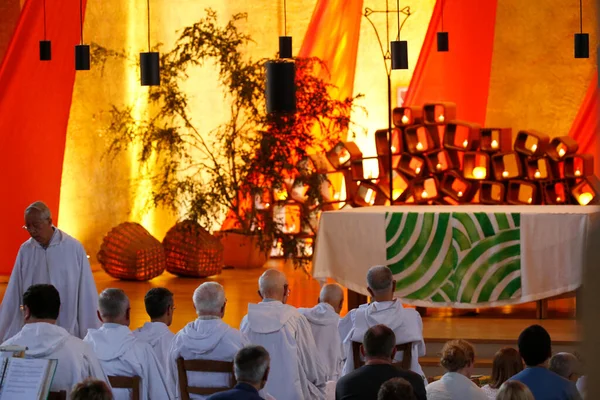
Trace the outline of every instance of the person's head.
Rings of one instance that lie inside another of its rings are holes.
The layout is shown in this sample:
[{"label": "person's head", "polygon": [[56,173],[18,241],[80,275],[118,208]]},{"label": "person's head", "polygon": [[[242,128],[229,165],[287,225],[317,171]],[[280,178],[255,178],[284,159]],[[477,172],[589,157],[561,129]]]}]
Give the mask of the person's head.
[{"label": "person's head", "polygon": [[343,306],[344,298],[344,293],[342,287],[335,283],[327,284],[322,287],[319,298],[319,303],[327,303],[331,305],[338,314],[339,314]]},{"label": "person's head", "polygon": [[552,354],[551,338],[548,332],[541,325],[531,325],[520,333],[518,340],[518,348],[522,358],[527,366],[540,366],[545,364]]},{"label": "person's head", "polygon": [[115,288],[107,288],[99,295],[98,306],[98,318],[104,323],[113,323],[128,326],[130,325],[130,305],[128,297],[123,290]]},{"label": "person's head", "polygon": [[473,367],[474,366],[475,352],[473,346],[468,342],[464,340],[450,340],[443,347],[441,354],[440,365],[449,372],[456,372],[469,377],[472,375]]},{"label": "person's head", "polygon": [[376,325],[368,329],[363,338],[363,342],[361,346],[361,351],[367,362],[370,360],[380,360],[392,363],[396,352],[396,338],[394,332],[387,326],[380,324],[381,325]]},{"label": "person's head", "polygon": [[55,323],[59,315],[60,305],[61,305],[59,292],[53,285],[47,284],[35,284],[28,288],[23,295],[22,303],[25,323],[46,322],[51,323]]},{"label": "person's head", "polygon": [[32,238],[45,247],[49,244],[54,232],[51,213],[46,204],[38,200],[27,207],[24,214],[24,219],[25,223],[24,227],[28,232]]},{"label": "person's head", "polygon": [[168,289],[161,287],[149,289],[145,296],[144,300],[146,311],[152,322],[162,322],[169,326],[172,324],[174,310],[175,310],[173,297],[173,293]]},{"label": "person's head", "polygon": [[290,292],[286,276],[280,271],[273,269],[269,269],[263,273],[259,279],[259,294],[262,299],[269,299],[278,300],[284,303],[286,303]]},{"label": "person's head", "polygon": [[393,278],[392,271],[386,266],[381,265],[379,266],[374,266],[370,268],[367,274],[367,278],[368,292],[375,301],[389,301],[393,299],[393,294],[396,286],[396,282]]},{"label": "person's head", "polygon": [[237,381],[249,384],[260,390],[265,386],[269,373],[270,355],[264,347],[257,345],[249,345],[239,350],[234,359],[234,373]]},{"label": "person's head", "polygon": [[549,367],[550,370],[566,379],[576,383],[582,375],[581,364],[577,357],[570,353],[563,352],[555,354],[550,360]]},{"label": "person's head", "polygon": [[416,400],[412,386],[409,382],[402,378],[393,378],[383,383],[378,392],[377,400]]},{"label": "person's head", "polygon": [[497,394],[496,400],[536,400],[528,387],[521,382],[512,380],[510,380],[503,383],[500,388]]},{"label": "person's head", "polygon": [[205,282],[198,287],[194,292],[193,297],[193,302],[198,316],[213,316],[221,318],[224,316],[226,304],[225,292],[223,286],[216,282]]},{"label": "person's head", "polygon": [[492,388],[497,389],[507,380],[518,373],[523,370],[523,362],[519,352],[515,349],[510,347],[506,347],[499,350],[495,355],[493,360],[491,380],[489,384]]},{"label": "person's head", "polygon": [[113,396],[111,390],[107,384],[103,381],[97,379],[89,378],[75,385],[72,391],[70,396],[70,400],[113,400]]}]

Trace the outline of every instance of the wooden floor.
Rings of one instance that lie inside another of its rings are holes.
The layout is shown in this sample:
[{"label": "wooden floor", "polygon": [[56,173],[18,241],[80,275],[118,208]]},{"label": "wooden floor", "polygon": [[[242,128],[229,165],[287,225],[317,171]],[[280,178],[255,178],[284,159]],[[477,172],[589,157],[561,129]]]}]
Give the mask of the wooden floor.
[{"label": "wooden floor", "polygon": [[[468,339],[476,342],[489,340],[514,343],[522,329],[534,323],[539,323],[548,329],[554,341],[570,342],[579,340],[578,325],[573,318],[575,308],[574,299],[563,299],[549,302],[549,320],[535,320],[535,304],[478,310],[429,309],[424,321],[424,335],[427,340],[444,340],[458,338]],[[132,310],[132,329],[139,327],[148,320],[144,307],[143,297],[150,288],[162,286],[169,288],[174,294],[176,311],[171,329],[176,332],[196,317],[192,301],[192,294],[196,287],[206,280],[220,282],[225,288],[227,303],[226,314],[224,320],[233,327],[239,327],[242,318],[247,312],[247,303],[260,301],[257,291],[257,280],[265,269],[243,270],[226,269],[219,275],[205,279],[179,278],[166,272],[162,275],[148,282],[120,281],[112,278],[95,266],[94,273],[98,291],[111,287],[123,288],[129,296]],[[298,307],[311,307],[316,304],[320,288],[319,283],[311,278],[302,270],[296,270],[291,266],[275,261],[271,266],[282,270],[287,274],[291,292],[289,304]],[[0,281],[0,294],[3,295],[7,284]],[[344,308],[342,315],[346,313]]]}]

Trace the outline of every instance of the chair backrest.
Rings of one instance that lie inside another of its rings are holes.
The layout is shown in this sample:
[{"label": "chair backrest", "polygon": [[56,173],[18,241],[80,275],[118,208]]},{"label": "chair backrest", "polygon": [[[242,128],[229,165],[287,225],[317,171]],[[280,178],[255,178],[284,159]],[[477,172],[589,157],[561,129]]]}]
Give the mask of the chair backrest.
[{"label": "chair backrest", "polygon": [[141,378],[138,376],[129,377],[125,376],[108,376],[109,381],[112,388],[119,389],[131,389],[132,393],[131,400],[141,400],[140,392],[140,388]]},{"label": "chair backrest", "polygon": [[[181,356],[177,360],[178,375],[179,381],[180,395],[181,400],[190,400],[189,394],[194,394],[207,396],[219,392],[231,389],[235,386],[237,382],[233,373],[233,362],[210,360],[203,360],[199,359],[189,360],[184,360]],[[223,373],[227,373],[231,375],[230,384],[228,387],[205,387],[189,386],[187,376],[187,372]]]},{"label": "chair backrest", "polygon": [[56,392],[50,391],[48,395],[47,400],[67,400],[67,398],[66,391],[62,390],[64,391],[60,391]]},{"label": "chair backrest", "polygon": [[[405,370],[409,370],[411,365],[412,359],[412,342],[401,344],[396,345],[397,352],[403,352],[403,356],[402,361],[391,364],[394,366],[401,369]],[[364,365],[364,362],[361,357],[360,353],[360,349],[361,343],[353,341],[352,346],[354,365],[355,370],[356,369]]]}]

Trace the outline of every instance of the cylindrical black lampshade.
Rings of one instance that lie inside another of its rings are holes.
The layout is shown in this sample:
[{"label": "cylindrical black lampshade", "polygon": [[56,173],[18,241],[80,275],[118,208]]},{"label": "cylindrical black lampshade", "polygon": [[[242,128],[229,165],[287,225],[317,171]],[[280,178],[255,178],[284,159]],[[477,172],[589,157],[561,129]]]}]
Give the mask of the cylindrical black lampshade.
[{"label": "cylindrical black lampshade", "polygon": [[437,32],[437,51],[440,52],[448,52],[449,50],[449,36],[448,32]]},{"label": "cylindrical black lampshade", "polygon": [[393,70],[404,69],[408,69],[408,46],[407,41],[391,41],[391,52],[392,68]]},{"label": "cylindrical black lampshade", "polygon": [[275,60],[266,62],[266,104],[268,113],[294,113],[296,110],[296,95],[295,72],[295,64],[293,61],[281,60]]},{"label": "cylindrical black lampshade", "polygon": [[290,36],[280,36],[279,39],[279,58],[292,58],[292,37]]},{"label": "cylindrical black lampshade", "polygon": [[142,86],[156,86],[160,85],[160,61],[158,52],[144,52],[140,54],[140,61],[141,83]]},{"label": "cylindrical black lampshade", "polygon": [[574,58],[589,58],[589,34],[585,33],[576,33],[574,36]]},{"label": "cylindrical black lampshade", "polygon": [[39,42],[39,57],[41,61],[50,61],[51,59],[51,41],[47,40],[43,40]]},{"label": "cylindrical black lampshade", "polygon": [[90,70],[90,45],[75,45],[75,70]]}]

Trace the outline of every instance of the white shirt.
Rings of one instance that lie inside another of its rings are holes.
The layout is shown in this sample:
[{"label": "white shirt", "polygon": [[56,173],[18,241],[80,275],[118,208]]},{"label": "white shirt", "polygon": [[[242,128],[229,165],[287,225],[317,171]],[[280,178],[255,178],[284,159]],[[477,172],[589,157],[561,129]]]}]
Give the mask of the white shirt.
[{"label": "white shirt", "polygon": [[318,352],[321,357],[321,362],[325,370],[327,381],[337,381],[341,373],[343,362],[343,350],[338,328],[340,318],[331,305],[327,303],[320,303],[312,308],[299,308],[298,311],[308,319],[311,328]]},{"label": "white shirt", "polygon": [[53,391],[65,390],[68,398],[74,385],[89,377],[93,377],[108,383],[108,380],[96,356],[88,344],[70,334],[63,328],[53,324],[40,322],[25,324],[19,332],[1,345],[11,345],[26,346],[28,349],[24,355],[29,358],[57,359],[58,363],[51,389]]},{"label": "white shirt", "polygon": [[53,284],[60,293],[61,307],[57,325],[63,327],[72,335],[82,338],[86,335],[88,328],[96,328],[101,326],[96,314],[97,308],[98,294],[86,253],[81,243],[55,227],[55,231],[46,250],[36,241],[32,237],[23,244],[18,253],[0,309],[0,340],[4,341],[13,336],[23,327],[23,319],[19,310],[24,292],[33,284]]},{"label": "white shirt", "polygon": [[265,388],[274,398],[282,400],[319,400],[324,399],[326,378],[324,369],[319,359],[318,352],[308,320],[297,311],[294,307],[283,304],[279,301],[268,300],[257,304],[248,304],[248,314],[243,318],[240,330],[252,344],[261,345],[269,352],[271,360],[269,376]]},{"label": "white shirt", "polygon": [[[343,341],[345,363],[343,369],[342,375],[346,375],[355,369],[352,348],[352,341],[362,343],[364,335],[369,328],[382,323],[394,331],[397,344],[412,343],[412,357],[410,370],[424,377],[423,371],[417,359],[425,355],[425,346],[423,338],[423,327],[422,320],[418,312],[411,308],[404,308],[399,300],[394,301],[374,302],[367,305],[362,305],[358,308],[350,311],[340,322],[339,328],[341,337]],[[401,361],[403,356],[402,352],[396,352],[395,361]]]},{"label": "white shirt", "polygon": [[141,341],[150,344],[156,354],[159,361],[166,371],[166,367],[168,362],[168,356],[172,341],[175,335],[172,333],[167,325],[161,322],[146,322],[143,326],[133,331],[134,336]]},{"label": "white shirt", "polygon": [[[141,376],[141,400],[165,400],[172,399],[173,395],[169,389],[165,375],[156,355],[149,344],[137,340],[128,327],[119,324],[105,323],[98,329],[90,329],[84,341],[91,345],[99,360],[107,376]],[[131,396],[131,391],[127,389],[113,389],[114,400],[129,400]]]},{"label": "white shirt", "polygon": [[484,393],[485,393],[489,400],[496,400],[498,389],[494,389],[489,386],[490,385],[486,385],[481,388]]},{"label": "white shirt", "polygon": [[426,386],[427,398],[429,400],[488,400],[488,398],[484,392],[474,383],[470,379],[463,375],[455,372],[447,372],[441,379]]}]

